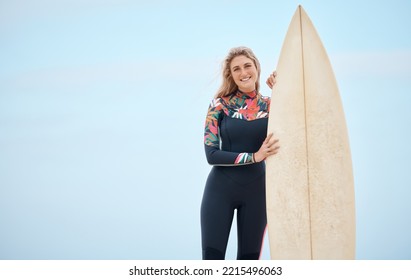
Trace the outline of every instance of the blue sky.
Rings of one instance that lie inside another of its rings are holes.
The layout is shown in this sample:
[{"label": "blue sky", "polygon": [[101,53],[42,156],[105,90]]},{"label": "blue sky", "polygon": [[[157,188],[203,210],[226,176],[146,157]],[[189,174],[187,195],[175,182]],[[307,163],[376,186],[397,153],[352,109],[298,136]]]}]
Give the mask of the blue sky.
[{"label": "blue sky", "polygon": [[[411,259],[411,202],[411,145],[411,36],[410,1],[230,1],[151,1],[39,0],[0,1],[0,226],[0,259],[201,259],[199,211],[204,184],[210,168],[206,163],[202,142],[205,113],[220,80],[220,64],[230,47],[241,45],[251,46],[261,62],[263,80],[275,67],[288,24],[298,5],[302,4],[315,26],[329,54],[339,86],[348,125],[354,168],[357,217],[357,259]],[[235,258],[235,235],[232,235],[227,254],[227,258]],[[266,241],[262,258],[270,258]],[[269,88],[262,87],[262,95],[270,95]]]}]

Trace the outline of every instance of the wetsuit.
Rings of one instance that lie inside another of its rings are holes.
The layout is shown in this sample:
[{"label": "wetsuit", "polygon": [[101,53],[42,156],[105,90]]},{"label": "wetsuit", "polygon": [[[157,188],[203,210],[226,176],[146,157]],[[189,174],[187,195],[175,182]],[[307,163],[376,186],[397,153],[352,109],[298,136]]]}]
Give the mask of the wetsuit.
[{"label": "wetsuit", "polygon": [[201,208],[201,224],[203,259],[224,259],[235,208],[237,210],[238,242],[237,259],[259,259],[266,226],[265,189],[265,161],[255,163],[253,153],[258,151],[266,137],[267,129],[270,99],[255,93],[244,93],[237,91],[225,97],[214,99],[210,104],[205,124],[204,140],[206,157],[209,164],[213,165],[205,186]]}]

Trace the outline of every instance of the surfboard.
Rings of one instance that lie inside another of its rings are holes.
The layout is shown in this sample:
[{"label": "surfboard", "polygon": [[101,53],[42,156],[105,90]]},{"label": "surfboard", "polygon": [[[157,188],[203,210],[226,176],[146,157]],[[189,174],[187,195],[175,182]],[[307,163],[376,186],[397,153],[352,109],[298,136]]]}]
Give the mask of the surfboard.
[{"label": "surfboard", "polygon": [[299,5],[290,23],[279,58],[277,68],[277,81],[272,91],[268,133],[273,132],[275,137],[279,139],[280,148],[279,153],[266,159],[266,194],[268,229],[271,259],[355,259],[355,214],[354,183],[348,135],[342,103],[334,74],[325,49],[311,21],[303,8]]}]

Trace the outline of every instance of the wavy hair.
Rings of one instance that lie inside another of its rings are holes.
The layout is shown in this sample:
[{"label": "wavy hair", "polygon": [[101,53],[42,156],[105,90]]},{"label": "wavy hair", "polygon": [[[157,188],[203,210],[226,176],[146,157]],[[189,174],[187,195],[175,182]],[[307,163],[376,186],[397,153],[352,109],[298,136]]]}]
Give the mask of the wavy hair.
[{"label": "wavy hair", "polygon": [[215,96],[215,98],[218,98],[226,96],[233,92],[238,90],[238,87],[234,81],[231,72],[230,65],[233,59],[238,56],[243,55],[252,60],[257,70],[258,75],[256,83],[256,92],[259,93],[260,83],[259,81],[261,69],[260,64],[257,58],[251,49],[243,46],[237,47],[231,49],[222,64],[222,83]]}]

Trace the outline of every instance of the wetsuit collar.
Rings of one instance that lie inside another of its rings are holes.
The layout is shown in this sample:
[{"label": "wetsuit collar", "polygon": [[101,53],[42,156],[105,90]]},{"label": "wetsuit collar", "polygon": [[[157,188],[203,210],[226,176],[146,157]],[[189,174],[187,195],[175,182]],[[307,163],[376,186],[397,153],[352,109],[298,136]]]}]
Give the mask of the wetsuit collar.
[{"label": "wetsuit collar", "polygon": [[241,98],[248,99],[253,99],[257,96],[257,92],[255,90],[251,92],[243,92],[239,90],[237,90],[236,95]]}]

